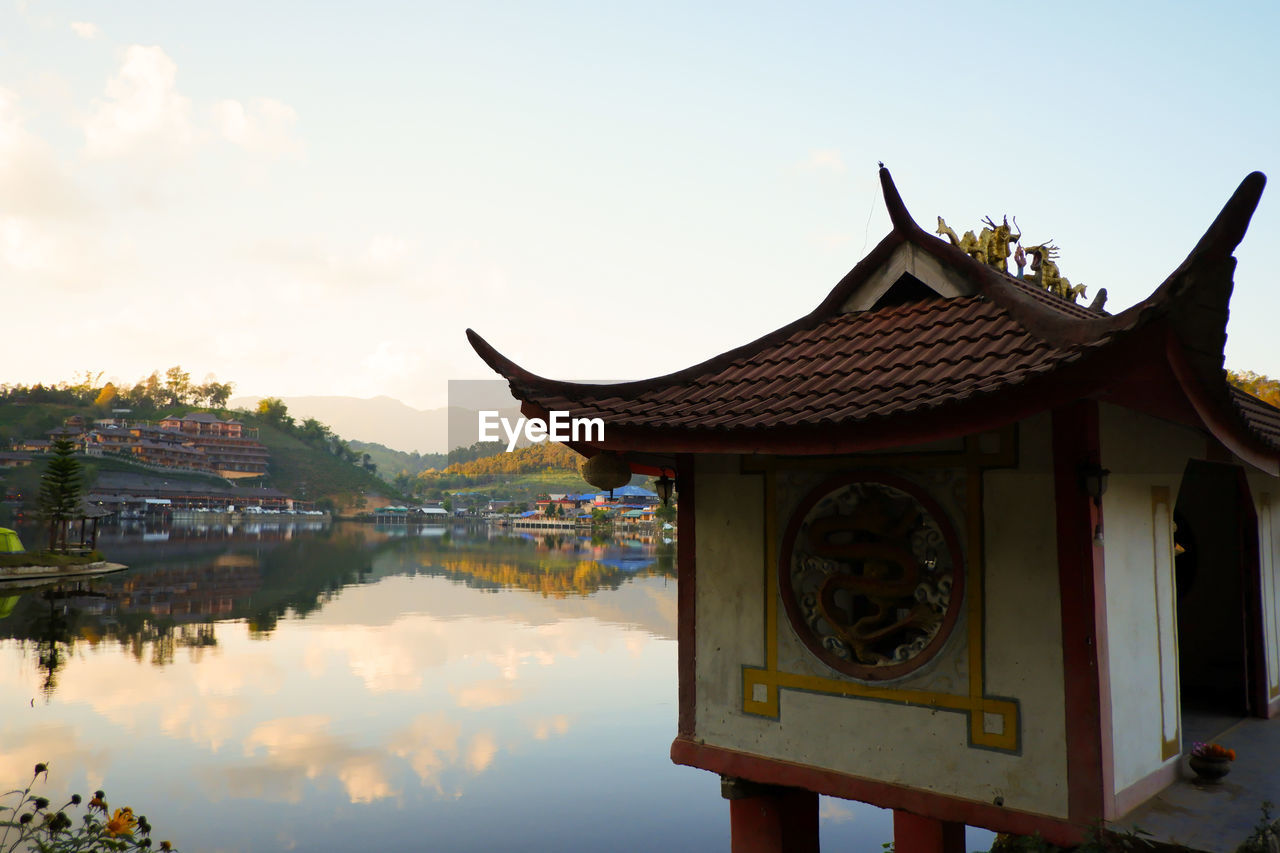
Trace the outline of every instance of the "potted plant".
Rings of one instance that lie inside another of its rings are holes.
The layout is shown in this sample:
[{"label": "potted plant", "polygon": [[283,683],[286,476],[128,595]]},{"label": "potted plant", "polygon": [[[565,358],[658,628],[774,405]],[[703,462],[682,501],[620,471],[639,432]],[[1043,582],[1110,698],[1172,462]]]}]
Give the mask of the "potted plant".
[{"label": "potted plant", "polygon": [[1193,771],[1202,779],[1206,781],[1216,781],[1226,775],[1230,769],[1230,763],[1235,760],[1236,756],[1235,750],[1226,748],[1216,743],[1204,743],[1196,742],[1190,752],[1189,763]]}]

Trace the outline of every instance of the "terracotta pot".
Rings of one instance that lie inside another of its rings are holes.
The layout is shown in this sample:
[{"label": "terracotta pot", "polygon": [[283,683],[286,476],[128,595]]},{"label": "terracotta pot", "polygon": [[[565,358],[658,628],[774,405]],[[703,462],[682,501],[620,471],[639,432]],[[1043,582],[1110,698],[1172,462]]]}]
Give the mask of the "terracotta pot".
[{"label": "terracotta pot", "polygon": [[1208,781],[1217,781],[1229,773],[1231,761],[1227,758],[1208,757],[1192,755],[1188,761],[1192,769],[1201,779]]}]

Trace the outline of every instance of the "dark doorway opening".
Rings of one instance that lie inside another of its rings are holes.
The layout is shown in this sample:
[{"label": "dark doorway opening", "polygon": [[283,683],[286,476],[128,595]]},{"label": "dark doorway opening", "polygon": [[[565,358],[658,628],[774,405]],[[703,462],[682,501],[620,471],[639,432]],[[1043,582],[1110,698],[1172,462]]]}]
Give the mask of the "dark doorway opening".
[{"label": "dark doorway opening", "polygon": [[1257,520],[1244,472],[1236,466],[1192,460],[1184,471],[1175,509],[1175,569],[1178,628],[1179,672],[1185,740],[1208,740],[1243,716],[1266,714],[1265,683],[1260,605],[1261,597],[1257,547]]}]

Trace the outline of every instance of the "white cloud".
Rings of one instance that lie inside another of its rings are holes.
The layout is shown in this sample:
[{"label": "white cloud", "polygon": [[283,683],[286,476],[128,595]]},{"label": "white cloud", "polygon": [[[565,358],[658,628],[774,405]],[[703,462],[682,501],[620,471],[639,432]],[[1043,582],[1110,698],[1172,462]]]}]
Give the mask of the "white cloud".
[{"label": "white cloud", "polygon": [[274,156],[295,156],[302,153],[303,147],[301,141],[293,133],[297,118],[296,111],[288,105],[272,98],[257,98],[251,101],[248,108],[238,100],[228,99],[217,102],[212,108],[213,123],[218,133],[226,140],[249,151],[268,154]]},{"label": "white cloud", "polygon": [[85,40],[94,40],[99,34],[99,29],[95,23],[83,21],[74,21],[70,23],[70,27],[76,35]]},{"label": "white cloud", "polygon": [[536,740],[547,740],[554,735],[564,736],[570,727],[570,720],[568,716],[562,714],[535,720],[530,723],[533,735]]},{"label": "white cloud", "polygon": [[353,288],[366,288],[372,284],[399,287],[408,295],[414,293],[414,281],[421,276],[415,263],[416,244],[393,234],[375,234],[362,243],[342,243],[341,237],[332,236],[315,236],[300,240],[260,239],[246,249],[246,259],[257,265],[268,264],[281,268],[310,288],[320,284],[332,286],[336,292],[350,293]]},{"label": "white cloud", "polygon": [[0,214],[30,218],[69,220],[80,218],[87,208],[81,194],[48,145],[41,139],[27,130],[16,93],[0,87]]},{"label": "white cloud", "polygon": [[170,151],[186,149],[192,143],[195,135],[191,122],[191,101],[177,92],[177,66],[161,47],[133,45],[127,48],[119,73],[105,85],[105,100],[97,101],[96,108],[84,125],[87,154],[96,157],[114,157],[142,151]]},{"label": "white cloud", "polygon": [[470,710],[475,710],[510,705],[519,701],[523,694],[522,690],[506,680],[491,680],[464,686],[450,687],[450,691],[454,696],[459,707]]},{"label": "white cloud", "polygon": [[394,755],[408,760],[415,773],[424,784],[432,784],[438,792],[444,793],[438,778],[442,771],[457,762],[458,744],[462,734],[461,725],[440,713],[418,715],[408,727],[394,734],[389,741],[389,748]]},{"label": "white cloud", "polygon": [[800,165],[802,169],[809,171],[824,171],[836,174],[845,174],[847,168],[839,151],[835,149],[818,149],[810,152]]},{"label": "white cloud", "polygon": [[367,262],[374,267],[384,269],[394,269],[400,266],[409,254],[410,250],[410,245],[407,241],[391,235],[376,235],[370,239],[365,253]]},{"label": "white cloud", "polygon": [[265,763],[255,775],[276,781],[270,786],[280,798],[293,802],[301,800],[303,779],[316,780],[335,775],[352,803],[366,803],[398,795],[399,791],[389,780],[388,754],[379,749],[354,746],[330,732],[332,719],[323,715],[305,715],[296,717],[275,719],[259,724],[244,740],[245,756],[253,756],[260,752],[265,753]]},{"label": "white cloud", "polygon": [[838,824],[853,821],[856,817],[856,813],[850,806],[839,800],[823,796],[821,800],[819,815],[820,820]]},{"label": "white cloud", "polygon": [[406,376],[416,371],[422,360],[420,353],[403,345],[387,341],[379,342],[377,349],[362,360],[363,366],[368,373],[383,376]]},{"label": "white cloud", "polygon": [[496,739],[492,733],[487,731],[478,732],[472,739],[467,752],[466,764],[468,768],[473,772],[478,774],[487,769],[496,755],[499,749]]},{"label": "white cloud", "polygon": [[59,255],[57,241],[50,236],[37,232],[21,219],[14,217],[0,218],[0,264],[17,273],[56,273]]}]

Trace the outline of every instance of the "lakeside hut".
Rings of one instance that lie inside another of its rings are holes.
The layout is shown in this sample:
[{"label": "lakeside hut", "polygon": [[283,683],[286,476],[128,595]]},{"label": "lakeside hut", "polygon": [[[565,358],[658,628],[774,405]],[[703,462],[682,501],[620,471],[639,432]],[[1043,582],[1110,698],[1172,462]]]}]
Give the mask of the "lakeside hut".
[{"label": "lakeside hut", "polygon": [[[604,418],[604,441],[570,445],[585,456],[612,455],[633,472],[674,473],[679,497],[678,722],[672,760],[722,775],[735,851],[817,850],[819,793],[893,809],[898,851],[963,851],[965,824],[1074,844],[1098,820],[1116,825],[1185,779],[1188,728],[1280,714],[1280,516],[1280,411],[1228,385],[1222,360],[1235,257],[1266,180],[1260,173],[1248,175],[1185,261],[1144,301],[1113,315],[1004,270],[1002,257],[977,258],[916,225],[884,168],[879,174],[893,230],[807,315],[741,347],[665,377],[608,385],[562,382],[531,375],[468,329],[476,353],[509,383],[526,416]],[[1197,808],[1222,809],[1210,796]]]}]

